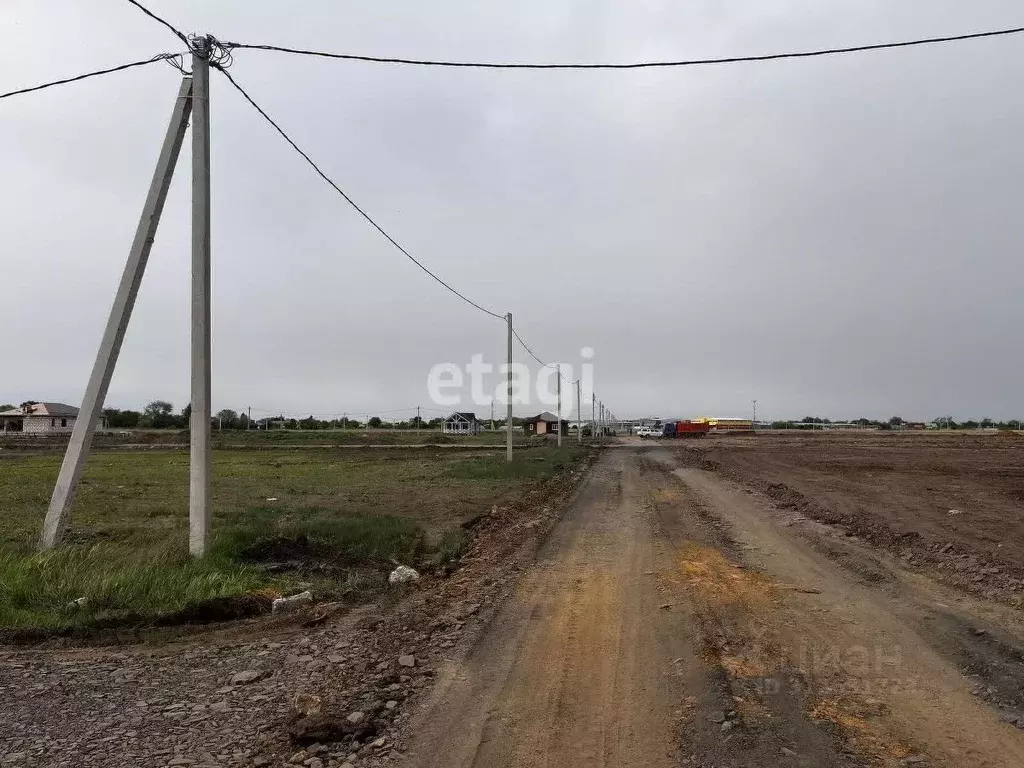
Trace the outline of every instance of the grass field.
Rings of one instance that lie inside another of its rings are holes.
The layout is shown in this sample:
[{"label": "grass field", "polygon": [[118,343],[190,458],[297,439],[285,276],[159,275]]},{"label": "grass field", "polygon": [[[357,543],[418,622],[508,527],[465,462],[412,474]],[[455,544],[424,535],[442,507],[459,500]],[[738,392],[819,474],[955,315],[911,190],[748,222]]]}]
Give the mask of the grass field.
[{"label": "grass field", "polygon": [[95,451],[87,466],[72,515],[65,546],[52,553],[36,554],[35,545],[61,458],[57,452],[0,455],[0,626],[17,627],[140,622],[188,611],[212,599],[254,594],[263,589],[287,592],[312,584],[321,595],[345,596],[380,584],[395,561],[425,567],[456,557],[469,541],[459,524],[561,472],[582,456],[581,449],[543,446],[519,449],[511,466],[493,451],[308,449],[216,450],[214,456],[212,555],[197,561],[187,557],[188,453],[182,450]]},{"label": "grass field", "polygon": [[[497,431],[461,436],[446,435],[434,429],[410,430],[396,430],[380,428],[360,430],[228,430],[212,432],[212,443],[215,448],[237,448],[361,446],[399,446],[438,445],[452,448],[500,445],[506,442],[505,432]],[[141,445],[187,445],[190,437],[187,430],[167,429],[149,430],[106,431],[95,436],[93,443],[94,448],[111,448]],[[28,448],[53,449],[67,444],[67,436],[0,435],[0,448],[18,451]],[[513,431],[513,443],[517,446],[536,444],[538,438],[528,438],[519,431]]]}]

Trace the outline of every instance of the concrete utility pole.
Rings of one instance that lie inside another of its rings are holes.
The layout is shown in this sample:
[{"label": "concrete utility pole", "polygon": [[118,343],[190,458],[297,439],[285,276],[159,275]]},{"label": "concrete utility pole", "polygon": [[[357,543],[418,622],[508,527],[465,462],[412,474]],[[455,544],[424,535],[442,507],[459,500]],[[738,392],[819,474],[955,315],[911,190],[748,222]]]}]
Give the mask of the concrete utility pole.
[{"label": "concrete utility pole", "polygon": [[580,380],[577,378],[576,387],[577,411],[577,429],[578,443],[582,443],[582,429],[581,406]]},{"label": "concrete utility pole", "polygon": [[508,337],[507,344],[508,371],[507,372],[507,433],[506,437],[507,455],[507,462],[512,463],[512,405],[513,383],[512,375],[513,355],[513,325],[512,312],[507,312],[507,333]]},{"label": "concrete utility pole", "polygon": [[494,429],[494,402],[492,398],[490,405],[491,405],[491,409],[490,428],[492,432]]},{"label": "concrete utility pole", "polygon": [[556,364],[556,370],[558,379],[557,384],[557,426],[558,430],[557,439],[557,444],[560,448],[562,444],[562,440],[561,395],[561,385],[560,364]]},{"label": "concrete utility pole", "polygon": [[421,415],[420,406],[417,406],[417,418],[416,429],[417,433],[418,433],[420,429]]},{"label": "concrete utility pole", "polygon": [[591,422],[592,430],[592,439],[596,439],[597,433],[596,406],[596,395],[592,391],[592,418]]},{"label": "concrete utility pole", "polygon": [[756,429],[756,410],[757,400],[753,398],[752,403],[753,408],[752,419],[752,429]]},{"label": "concrete utility pole", "polygon": [[193,51],[192,206],[191,394],[190,455],[189,552],[194,556],[203,556],[208,550],[210,523],[210,485],[212,464],[211,443],[211,288],[210,159],[209,41],[202,38],[196,41]]},{"label": "concrete utility pole", "polygon": [[185,77],[182,81],[124,270],[113,303],[98,351],[46,515],[40,544],[42,549],[49,549],[59,543],[66,528],[68,516],[101,412],[154,240],[174,170],[181,148],[192,108],[193,78]]}]

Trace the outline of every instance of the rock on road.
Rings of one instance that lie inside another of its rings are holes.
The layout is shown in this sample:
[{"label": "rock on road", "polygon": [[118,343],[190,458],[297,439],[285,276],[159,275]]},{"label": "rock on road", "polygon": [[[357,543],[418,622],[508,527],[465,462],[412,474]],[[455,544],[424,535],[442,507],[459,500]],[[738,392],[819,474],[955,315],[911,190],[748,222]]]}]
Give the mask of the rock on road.
[{"label": "rock on road", "polygon": [[[412,721],[407,763],[422,768],[530,766],[826,766],[925,765],[1010,767],[1024,765],[1024,732],[1000,720],[999,712],[974,696],[949,645],[922,628],[921,617],[934,605],[994,622],[1024,638],[1018,616],[976,604],[916,575],[904,574],[881,557],[824,528],[796,533],[770,501],[681,461],[681,453],[665,448],[626,447],[605,451],[579,495],[540,552],[538,559],[467,656],[444,665],[436,687]],[[885,571],[884,589],[862,575],[867,571]]]}]

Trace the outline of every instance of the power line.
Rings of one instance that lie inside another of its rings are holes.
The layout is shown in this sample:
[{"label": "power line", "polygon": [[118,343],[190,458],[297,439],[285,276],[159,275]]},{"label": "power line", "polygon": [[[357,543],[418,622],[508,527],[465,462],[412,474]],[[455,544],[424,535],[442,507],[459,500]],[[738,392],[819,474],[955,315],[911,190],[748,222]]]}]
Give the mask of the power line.
[{"label": "power line", "polygon": [[223,67],[214,65],[260,114],[317,173],[325,181],[337,192],[368,222],[398,250],[424,272],[449,291],[473,307],[494,318],[505,321],[506,317],[490,310],[475,302],[446,282],[417,259],[401,245],[342,190],[285,132],[252,98]]},{"label": "power line", "polygon": [[614,70],[681,67],[767,61],[787,59],[816,57],[953,42],[1019,34],[1024,32],[1024,26],[973,33],[835,48],[746,56],[736,56],[716,58],[620,63],[519,63],[434,60],[333,53],[271,45],[234,43],[226,44],[229,48],[269,51],[326,58],[365,62],[436,67],[500,69],[549,70]]},{"label": "power line", "polygon": [[167,28],[191,49],[191,45],[186,35],[167,21],[149,10],[136,0],[127,0],[130,4],[134,6],[151,18]]},{"label": "power line", "polygon": [[71,83],[102,75],[113,73],[162,61],[172,60],[183,54],[164,53],[148,59],[128,63],[105,69],[93,71],[75,76],[20,89],[0,94],[1,99],[45,89],[60,85]]},{"label": "power line", "polygon": [[[554,367],[558,364],[552,363],[547,363],[537,356],[525,342],[516,330],[513,327],[513,335],[520,344],[535,361],[543,367]],[[568,384],[574,383],[574,381],[566,377],[559,371],[558,376]]]},{"label": "power line", "polygon": [[547,367],[551,364],[545,362],[537,356],[523,340],[517,331],[513,327],[513,335],[518,341],[529,355],[539,364],[543,367]]}]

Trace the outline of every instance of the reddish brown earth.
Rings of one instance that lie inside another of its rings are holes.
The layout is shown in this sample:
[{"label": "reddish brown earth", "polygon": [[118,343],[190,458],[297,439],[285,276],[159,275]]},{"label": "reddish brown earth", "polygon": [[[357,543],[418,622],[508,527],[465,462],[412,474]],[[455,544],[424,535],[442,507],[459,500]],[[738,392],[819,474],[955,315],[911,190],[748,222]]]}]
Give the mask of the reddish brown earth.
[{"label": "reddish brown earth", "polygon": [[909,564],[933,568],[943,580],[990,598],[999,598],[1019,607],[1024,605],[1024,437],[1015,433],[971,434],[951,433],[837,433],[785,434],[714,438],[685,446],[690,462],[746,484],[772,498],[780,508],[839,527],[901,557]]},{"label": "reddish brown earth", "polygon": [[[1024,765],[1024,628],[1024,616],[1016,609],[939,581],[909,558],[896,558],[847,529],[813,520],[830,514],[814,490],[839,484],[816,479],[823,471],[846,477],[844,461],[868,462],[874,450],[858,440],[830,451],[801,439],[726,438],[695,442],[632,441],[603,453],[585,487],[475,645],[443,663],[433,692],[412,716],[406,761],[417,768],[497,768],[613,766],[657,767],[788,766],[851,768],[906,765],[1007,768]],[[850,483],[850,523],[886,544],[892,507],[857,521],[854,502],[870,506]],[[922,442],[941,479],[952,460]],[[987,460],[1000,477],[1012,473],[1012,457],[1001,454]],[[894,476],[877,484],[909,500],[916,496]],[[930,542],[921,534],[903,538],[927,552]],[[898,459],[875,460],[871,472],[879,474]],[[913,456],[902,459],[903,472],[915,475]],[[790,488],[782,480],[801,478],[808,484]],[[978,445],[967,454],[984,465]],[[875,484],[865,481],[862,494],[872,494]]]}]

